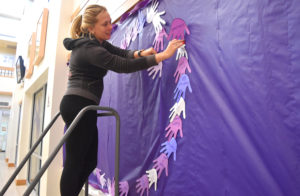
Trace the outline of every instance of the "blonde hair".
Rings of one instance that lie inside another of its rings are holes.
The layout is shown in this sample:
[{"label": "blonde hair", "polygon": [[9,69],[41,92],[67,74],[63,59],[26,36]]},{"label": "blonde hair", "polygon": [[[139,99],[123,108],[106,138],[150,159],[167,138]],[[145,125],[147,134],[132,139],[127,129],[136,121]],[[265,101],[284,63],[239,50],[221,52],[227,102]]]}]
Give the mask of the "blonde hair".
[{"label": "blonde hair", "polygon": [[92,5],[87,6],[87,7],[82,15],[77,16],[74,20],[71,27],[71,37],[74,39],[79,38],[83,36],[89,34],[90,36],[90,32],[88,30],[89,27],[93,27],[97,21],[97,15],[102,12],[108,10],[104,7],[96,4]]}]

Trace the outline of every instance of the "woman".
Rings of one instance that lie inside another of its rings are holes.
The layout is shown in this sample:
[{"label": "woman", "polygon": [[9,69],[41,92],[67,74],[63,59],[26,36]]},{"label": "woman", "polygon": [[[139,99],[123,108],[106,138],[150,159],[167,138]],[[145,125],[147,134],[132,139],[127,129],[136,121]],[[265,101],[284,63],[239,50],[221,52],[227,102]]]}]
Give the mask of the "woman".
[{"label": "woman", "polygon": [[[86,9],[83,15],[77,17],[72,24],[71,33],[72,39],[67,37],[64,41],[65,48],[72,51],[69,68],[70,68],[70,73],[67,90],[60,104],[60,110],[63,118],[68,128],[81,109],[89,105],[98,105],[103,91],[103,78],[106,74],[109,69],[119,73],[130,73],[145,69],[158,64],[160,62],[171,57],[179,47],[183,46],[183,41],[179,40],[171,40],[165,51],[158,53],[152,48],[141,51],[137,51],[123,50],[110,44],[106,40],[110,39],[112,28],[111,19],[105,7],[98,5],[89,5]],[[89,111],[84,116],[73,131],[66,143],[66,158],[64,167],[61,178],[60,186],[62,196],[74,196],[78,195],[85,181],[97,165],[98,134],[97,125],[97,111]]]}]

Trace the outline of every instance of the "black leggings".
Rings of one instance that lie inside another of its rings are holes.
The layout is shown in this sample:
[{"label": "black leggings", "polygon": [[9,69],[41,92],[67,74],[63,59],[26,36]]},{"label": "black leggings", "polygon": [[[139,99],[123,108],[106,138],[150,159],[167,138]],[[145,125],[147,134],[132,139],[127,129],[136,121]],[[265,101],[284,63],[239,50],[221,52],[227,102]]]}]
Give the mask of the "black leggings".
[{"label": "black leggings", "polygon": [[[94,169],[97,165],[98,136],[97,121],[97,111],[88,111],[79,122],[66,142],[66,158],[61,178],[60,185],[61,196],[77,196],[80,192],[84,183],[87,179],[89,175]],[[97,105],[93,101],[79,96],[73,95],[67,95],[63,97],[60,106],[60,111],[63,119],[68,128],[72,122],[81,109],[89,105]]]}]

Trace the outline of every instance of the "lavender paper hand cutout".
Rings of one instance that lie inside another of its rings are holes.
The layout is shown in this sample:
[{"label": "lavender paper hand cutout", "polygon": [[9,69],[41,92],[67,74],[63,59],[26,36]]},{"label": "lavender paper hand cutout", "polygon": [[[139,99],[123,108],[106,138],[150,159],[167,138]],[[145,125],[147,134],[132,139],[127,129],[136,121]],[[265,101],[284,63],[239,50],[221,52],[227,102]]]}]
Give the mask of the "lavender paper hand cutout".
[{"label": "lavender paper hand cutout", "polygon": [[184,74],[180,76],[180,78],[175,90],[174,91],[175,95],[174,98],[176,101],[177,102],[179,101],[180,97],[183,97],[184,100],[185,98],[186,89],[187,87],[192,94],[192,89],[190,83],[190,81],[188,75]]},{"label": "lavender paper hand cutout", "polygon": [[191,69],[187,60],[185,57],[181,57],[179,60],[176,70],[174,74],[174,77],[176,77],[175,82],[176,84],[178,80],[181,76],[181,75],[185,74],[186,70],[186,68],[189,72],[190,73],[191,73]]},{"label": "lavender paper hand cutout", "polygon": [[108,192],[110,196],[114,196],[115,194],[115,183],[114,178],[111,183],[110,179],[106,180],[109,182],[107,182]]},{"label": "lavender paper hand cutout", "polygon": [[138,33],[142,33],[144,26],[144,25],[146,21],[146,16],[142,13],[141,9],[138,13]]},{"label": "lavender paper hand cutout", "polygon": [[176,157],[177,143],[175,139],[173,138],[169,141],[165,142],[160,146],[165,146],[159,151],[162,152],[166,153],[166,154],[168,157],[168,159],[173,152],[173,160],[176,161]]},{"label": "lavender paper hand cutout", "polygon": [[131,36],[131,40],[134,41],[135,41],[136,37],[137,39],[138,31],[138,21],[136,20],[132,28]]},{"label": "lavender paper hand cutout", "polygon": [[166,33],[164,28],[162,28],[162,30],[157,34],[156,35],[155,39],[153,43],[155,51],[158,52],[160,51],[158,50],[163,50],[164,48],[164,37],[168,38],[167,37],[167,33]]},{"label": "lavender paper hand cutout", "polygon": [[128,182],[126,181],[122,181],[120,182],[119,183],[119,188],[120,196],[127,196],[128,195],[129,187]]},{"label": "lavender paper hand cutout", "polygon": [[168,137],[168,141],[169,141],[173,138],[175,138],[176,139],[178,131],[180,132],[181,139],[183,137],[182,126],[182,121],[180,117],[178,116],[177,115],[171,123],[167,126],[165,130],[167,131],[167,132],[165,136],[166,137]]},{"label": "lavender paper hand cutout", "polygon": [[186,57],[184,58],[188,59],[188,55],[186,50],[185,47],[185,43],[184,45],[179,48],[178,47],[176,58],[176,60],[180,59],[182,57]]},{"label": "lavender paper hand cutout", "polygon": [[147,9],[147,15],[146,19],[147,23],[151,23],[154,17],[154,16],[157,12],[157,10],[156,10],[158,6],[159,2],[158,2],[155,0],[154,0],[151,5],[150,9]]},{"label": "lavender paper hand cutout", "polygon": [[168,175],[168,156],[167,158],[166,154],[162,153],[158,158],[153,161],[154,162],[154,166],[153,167],[157,170],[158,174],[158,178],[160,178],[162,172],[165,168],[165,173],[167,177]]},{"label": "lavender paper hand cutout", "polygon": [[176,115],[180,116],[181,112],[183,113],[183,117],[184,119],[186,118],[185,109],[185,102],[183,98],[181,96],[179,100],[179,101],[175,103],[171,109],[170,108],[171,114],[169,115],[170,121],[171,122],[172,122],[176,116]]},{"label": "lavender paper hand cutout", "polygon": [[127,47],[129,47],[132,37],[132,28],[128,28],[125,34],[125,38]]},{"label": "lavender paper hand cutout", "polygon": [[106,179],[104,178],[105,174],[104,172],[102,175],[100,174],[101,170],[97,168],[95,168],[93,172],[93,173],[97,178],[97,179],[100,184],[102,188],[106,185]]},{"label": "lavender paper hand cutout", "polygon": [[186,24],[185,25],[185,21],[179,18],[175,18],[172,22],[171,27],[170,34],[169,32],[168,40],[173,39],[180,39],[184,40],[184,36],[185,30],[188,35],[191,33],[190,32]]},{"label": "lavender paper hand cutout", "polygon": [[159,77],[161,77],[162,73],[162,68],[163,64],[161,61],[158,65],[154,66],[151,67],[147,69],[148,73],[149,71],[148,76],[151,76],[153,74],[152,80],[153,78],[154,80],[156,76],[159,71]]},{"label": "lavender paper hand cutout", "polygon": [[122,49],[126,49],[128,45],[127,46],[126,37],[124,34],[122,41],[121,39],[121,43],[120,48]]},{"label": "lavender paper hand cutout", "polygon": [[149,189],[152,185],[153,183],[155,188],[155,192],[157,188],[157,172],[154,168],[150,170],[147,170],[146,172],[148,177],[149,183]]},{"label": "lavender paper hand cutout", "polygon": [[149,196],[149,181],[147,176],[146,174],[144,175],[136,181],[137,183],[136,187],[137,191],[137,193],[140,193],[140,196],[142,196],[145,190],[147,191],[147,196]]},{"label": "lavender paper hand cutout", "polygon": [[154,27],[155,33],[157,34],[161,31],[163,27],[162,28],[162,24],[164,25],[166,24],[165,19],[164,21],[161,17],[161,15],[164,15],[165,13],[165,11],[161,11],[163,12],[156,13],[153,18],[152,23]]}]

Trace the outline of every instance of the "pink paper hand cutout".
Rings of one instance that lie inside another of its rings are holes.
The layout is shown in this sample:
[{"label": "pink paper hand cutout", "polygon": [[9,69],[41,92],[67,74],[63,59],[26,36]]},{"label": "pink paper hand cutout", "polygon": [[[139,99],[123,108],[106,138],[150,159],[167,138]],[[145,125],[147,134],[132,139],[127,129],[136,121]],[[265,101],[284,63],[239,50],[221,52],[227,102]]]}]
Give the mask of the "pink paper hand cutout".
[{"label": "pink paper hand cutout", "polygon": [[137,191],[137,193],[141,194],[139,195],[142,196],[145,190],[147,191],[147,196],[149,196],[149,181],[147,176],[146,174],[144,175],[136,181],[137,183],[136,187]]},{"label": "pink paper hand cutout", "polygon": [[162,28],[162,30],[157,34],[156,35],[155,39],[153,43],[155,51],[158,52],[160,51],[158,50],[163,50],[164,48],[163,49],[164,45],[163,47],[164,41],[164,37],[168,38],[167,37],[167,33],[166,33],[164,28]]},{"label": "pink paper hand cutout", "polygon": [[120,182],[119,183],[119,188],[120,196],[127,196],[128,195],[129,187],[128,182],[126,181],[122,181]]},{"label": "pink paper hand cutout", "polygon": [[191,69],[189,65],[188,61],[185,57],[181,57],[179,60],[176,70],[174,74],[174,77],[176,77],[175,82],[176,84],[178,80],[181,76],[181,75],[185,74],[186,70],[186,68],[189,72],[190,73],[191,73]]},{"label": "pink paper hand cutout", "polygon": [[168,137],[168,141],[169,141],[173,138],[175,138],[176,139],[178,131],[180,132],[181,139],[183,137],[182,126],[182,121],[180,117],[178,116],[177,115],[171,123],[167,126],[165,130],[167,131],[167,132],[165,136],[166,137]]},{"label": "pink paper hand cutout", "polygon": [[188,35],[190,34],[190,32],[184,20],[183,20],[179,18],[175,18],[172,22],[171,27],[170,34],[169,32],[168,40],[173,39],[179,39],[184,40],[184,38],[185,30]]},{"label": "pink paper hand cutout", "polygon": [[159,71],[159,77],[161,77],[162,73],[162,68],[163,64],[161,61],[158,65],[154,66],[151,67],[147,69],[148,73],[149,71],[148,76],[151,76],[153,74],[152,80],[153,78],[154,80],[156,76]]},{"label": "pink paper hand cutout", "polygon": [[155,168],[158,173],[158,178],[160,178],[160,176],[163,170],[165,169],[165,173],[167,177],[168,175],[168,156],[167,158],[166,154],[162,153],[158,158],[153,161],[154,162],[154,166],[153,167]]}]

